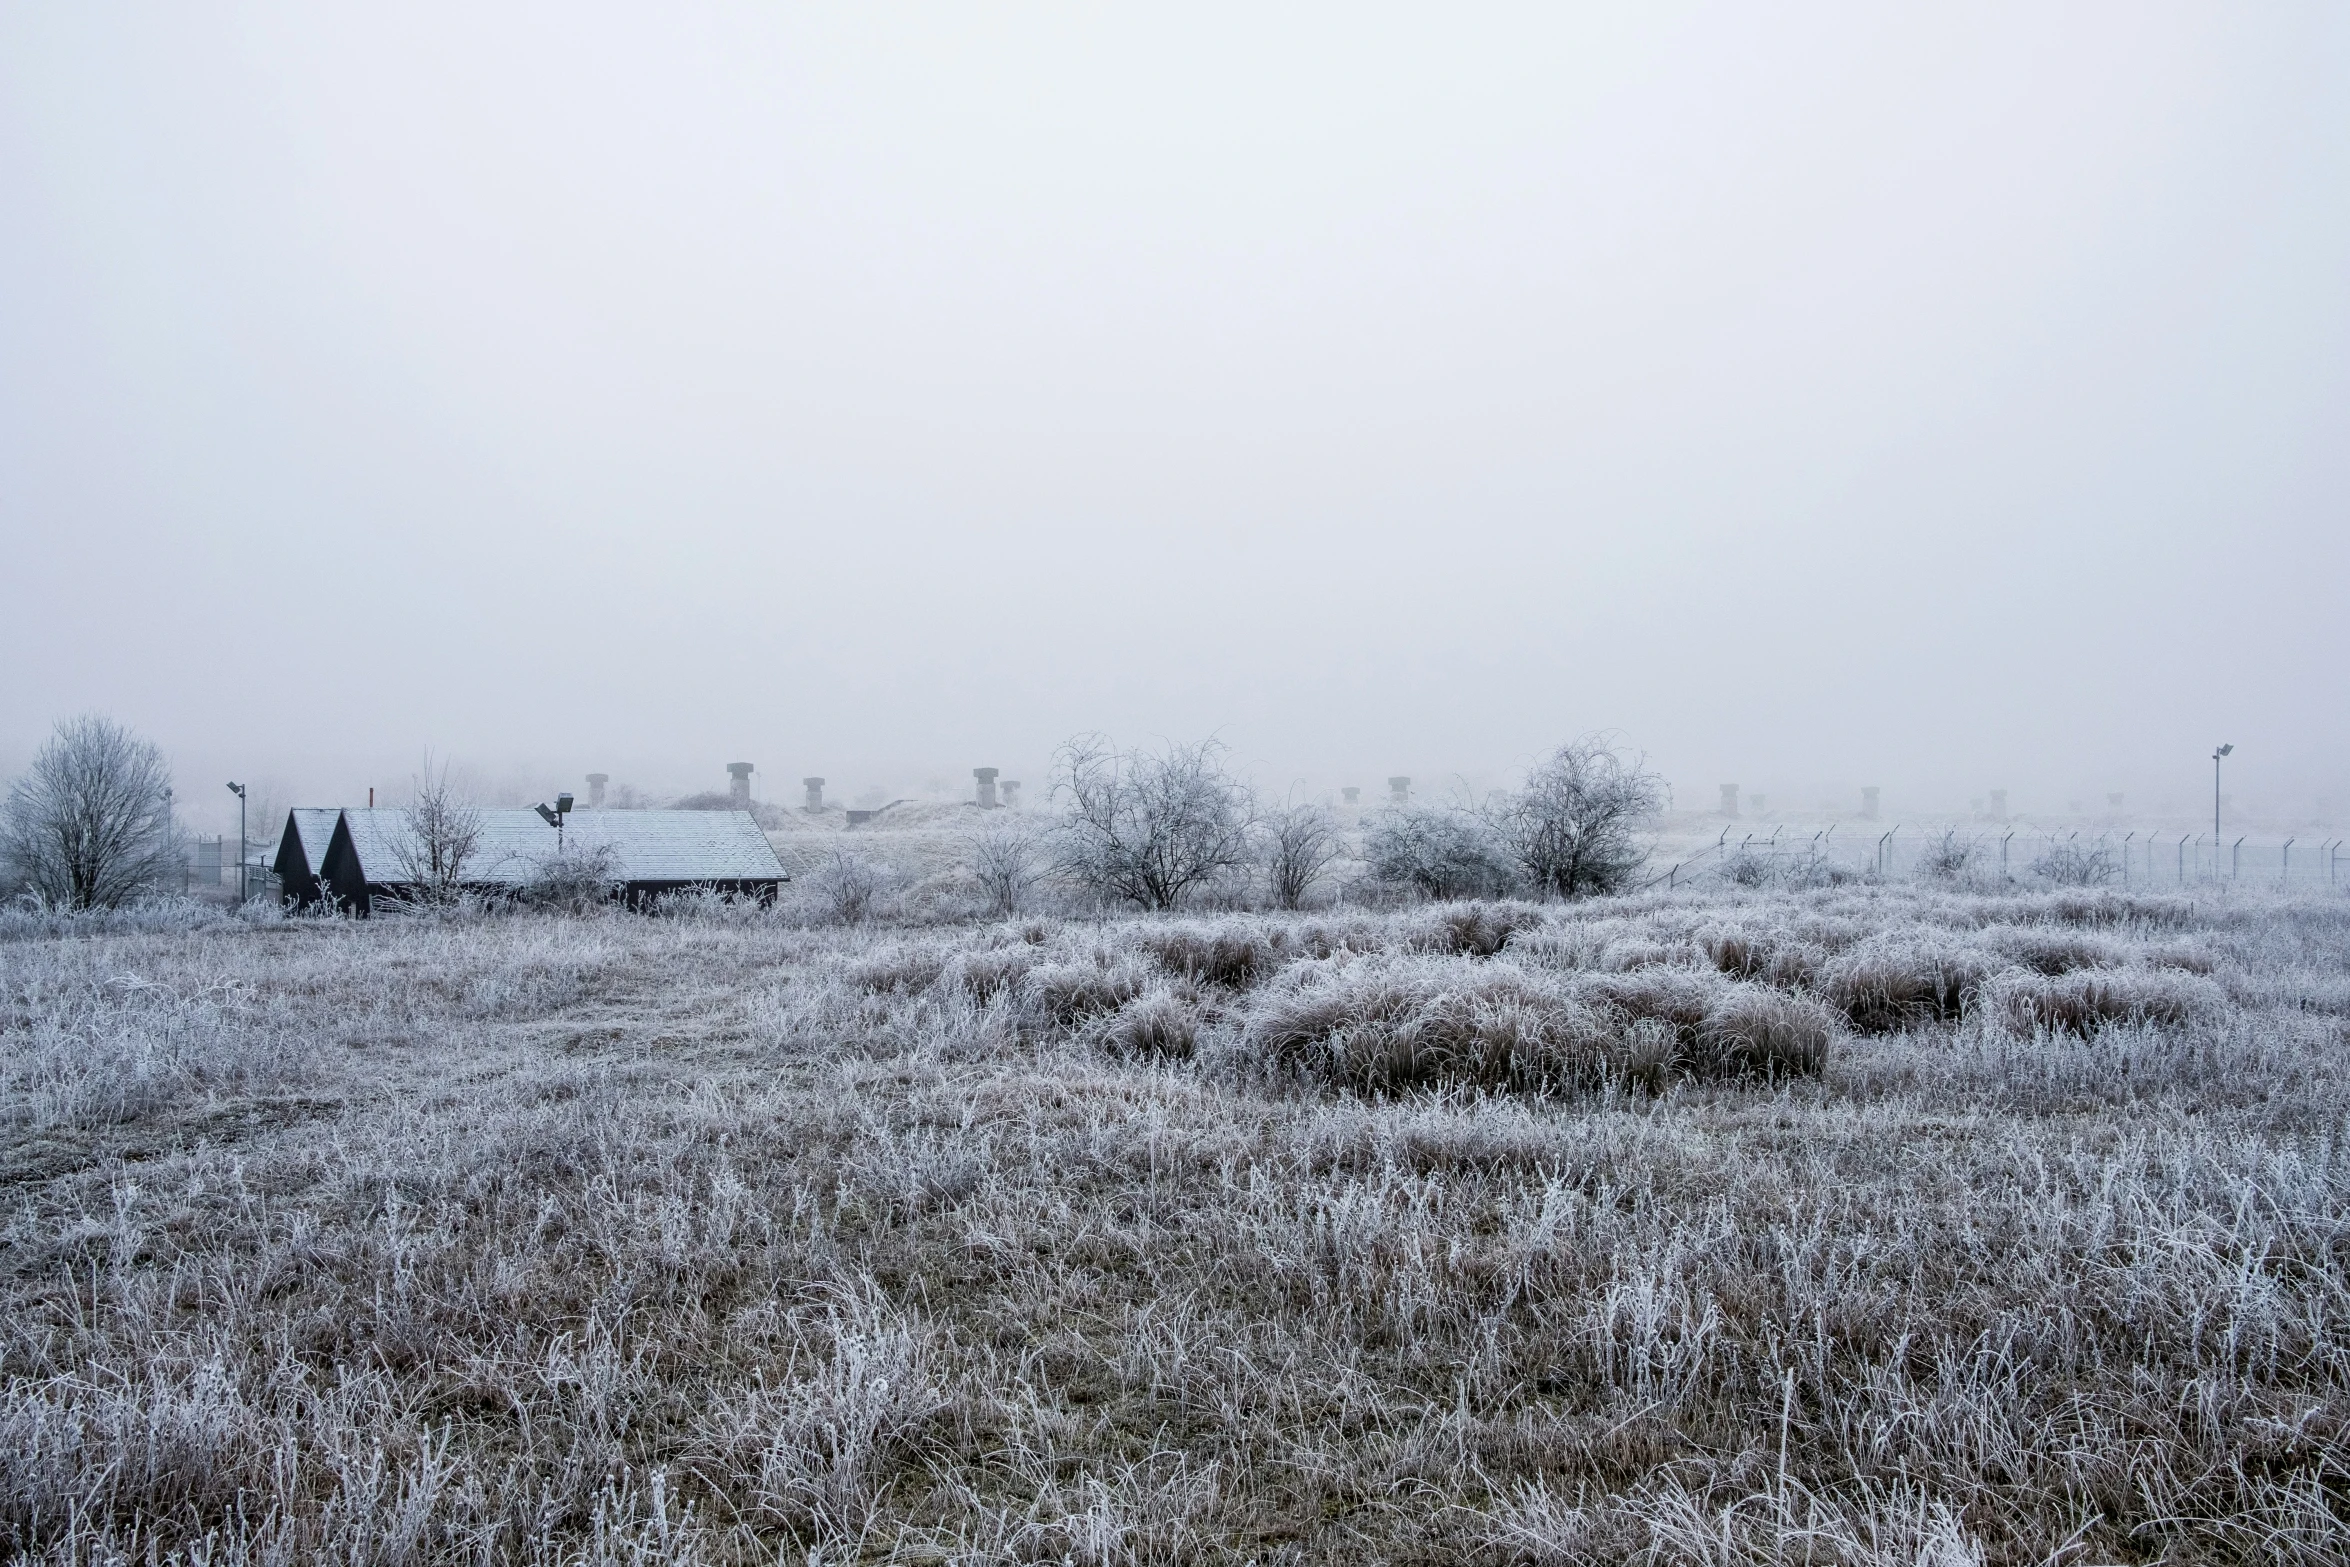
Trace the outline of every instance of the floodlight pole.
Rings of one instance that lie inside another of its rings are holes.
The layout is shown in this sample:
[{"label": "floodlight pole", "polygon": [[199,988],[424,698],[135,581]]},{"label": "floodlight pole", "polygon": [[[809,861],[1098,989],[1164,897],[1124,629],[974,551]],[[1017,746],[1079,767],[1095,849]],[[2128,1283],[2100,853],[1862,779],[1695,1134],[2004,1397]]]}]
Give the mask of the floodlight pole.
[{"label": "floodlight pole", "polygon": [[2223,743],[2217,747],[2212,755],[2214,766],[2214,828],[2213,837],[2216,844],[2221,835],[2221,760],[2233,751],[2232,743]]},{"label": "floodlight pole", "polygon": [[573,807],[573,796],[567,793],[559,793],[552,805],[541,803],[533,808],[547,822],[555,827],[558,834],[558,855],[564,851],[564,819]]}]

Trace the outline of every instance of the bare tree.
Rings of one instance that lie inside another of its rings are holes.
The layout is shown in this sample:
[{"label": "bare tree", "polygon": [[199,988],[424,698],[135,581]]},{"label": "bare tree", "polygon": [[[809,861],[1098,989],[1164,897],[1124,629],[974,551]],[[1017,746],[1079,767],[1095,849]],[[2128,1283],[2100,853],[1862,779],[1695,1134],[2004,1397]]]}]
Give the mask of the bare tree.
[{"label": "bare tree", "polygon": [[436,774],[429,752],[420,775],[416,778],[414,799],[406,811],[406,831],[394,837],[395,850],[402,879],[414,887],[418,902],[453,903],[461,890],[464,871],[478,853],[485,828],[483,815],[451,785],[445,763]]},{"label": "bare tree", "polygon": [[999,819],[990,822],[973,841],[970,869],[995,914],[1007,916],[1019,913],[1037,884],[1042,856],[1038,833],[1031,823],[1015,819]]},{"label": "bare tree", "polygon": [[169,767],[159,748],[103,716],[90,714],[60,722],[26,774],[12,782],[0,820],[0,857],[13,881],[47,904],[70,909],[114,908],[160,886],[178,865]]},{"label": "bare tree", "polygon": [[1247,791],[1223,770],[1223,747],[1211,740],[1156,752],[1119,752],[1105,737],[1094,735],[1070,740],[1056,757],[1054,795],[1068,797],[1068,814],[1059,827],[1055,857],[1062,872],[1101,897],[1159,910],[1174,907],[1203,883],[1249,863],[1252,808]]},{"label": "bare tree", "polygon": [[1642,830],[1664,807],[1663,780],[1639,756],[1617,751],[1603,736],[1589,735],[1562,746],[1534,769],[1522,791],[1494,800],[1486,812],[1527,882],[1540,893],[1569,897],[1622,890],[1648,856]]},{"label": "bare tree", "polygon": [[1375,880],[1438,899],[1504,896],[1517,889],[1518,871],[1508,848],[1485,815],[1461,806],[1409,806],[1383,812],[1366,835],[1365,852]]},{"label": "bare tree", "polygon": [[1299,909],[1309,891],[1343,850],[1336,820],[1328,808],[1317,803],[1292,803],[1268,812],[1262,823],[1265,862],[1270,893],[1278,908]]}]

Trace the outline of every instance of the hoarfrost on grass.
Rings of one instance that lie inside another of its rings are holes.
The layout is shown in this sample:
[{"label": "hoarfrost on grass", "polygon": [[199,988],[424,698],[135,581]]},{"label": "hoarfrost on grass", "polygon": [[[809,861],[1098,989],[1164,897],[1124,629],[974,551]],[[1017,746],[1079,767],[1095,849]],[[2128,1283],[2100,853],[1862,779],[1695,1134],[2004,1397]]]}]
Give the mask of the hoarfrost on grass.
[{"label": "hoarfrost on grass", "polygon": [[1837,886],[1303,914],[808,927],[791,911],[688,901],[659,918],[476,909],[365,924],[179,911],[20,921],[0,932],[0,1536],[24,1559],[672,1561],[821,1558],[1616,1561],[2340,1560],[2349,1544],[2350,1336],[2341,1236],[2350,1229],[2350,910],[2335,902]]}]

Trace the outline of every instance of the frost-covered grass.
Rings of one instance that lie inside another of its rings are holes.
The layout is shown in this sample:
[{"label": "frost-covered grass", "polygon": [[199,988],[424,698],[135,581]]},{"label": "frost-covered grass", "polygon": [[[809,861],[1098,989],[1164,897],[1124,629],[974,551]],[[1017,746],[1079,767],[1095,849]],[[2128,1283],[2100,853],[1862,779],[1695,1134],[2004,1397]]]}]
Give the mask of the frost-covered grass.
[{"label": "frost-covered grass", "polygon": [[719,904],[674,915],[252,922],[192,911],[0,929],[0,1541],[32,1561],[1071,1561],[1901,1562],[2341,1561],[2350,1541],[2350,905],[2241,897],[2001,896],[1869,887],[1305,915],[822,929]]}]

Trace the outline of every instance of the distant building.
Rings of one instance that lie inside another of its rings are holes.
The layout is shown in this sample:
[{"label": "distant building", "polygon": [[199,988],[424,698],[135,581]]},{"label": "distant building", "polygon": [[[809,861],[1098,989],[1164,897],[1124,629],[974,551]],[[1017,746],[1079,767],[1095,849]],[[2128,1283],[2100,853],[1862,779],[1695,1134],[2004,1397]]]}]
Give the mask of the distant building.
[{"label": "distant building", "polygon": [[[770,899],[787,879],[772,846],[749,812],[708,810],[616,811],[573,812],[561,833],[561,847],[575,855],[603,854],[626,900],[634,905],[667,893],[699,888]],[[366,916],[378,899],[400,899],[416,891],[413,844],[407,811],[394,808],[297,809],[290,814],[276,864],[290,902],[310,905],[329,897],[355,914]],[[536,879],[558,848],[558,832],[533,810],[482,810],[480,837],[459,874],[465,888],[486,892],[517,891]]]}]

